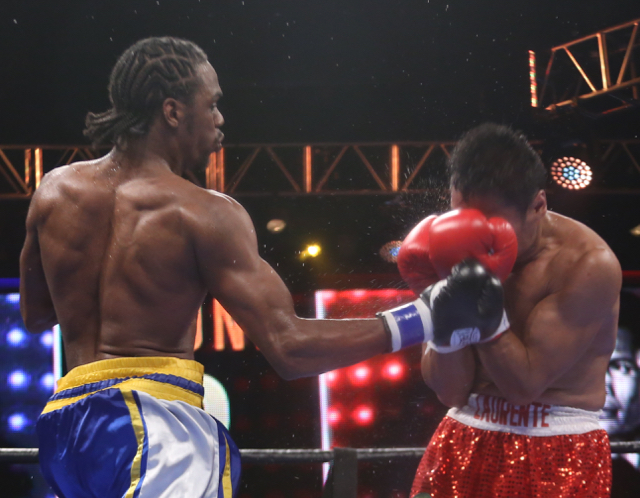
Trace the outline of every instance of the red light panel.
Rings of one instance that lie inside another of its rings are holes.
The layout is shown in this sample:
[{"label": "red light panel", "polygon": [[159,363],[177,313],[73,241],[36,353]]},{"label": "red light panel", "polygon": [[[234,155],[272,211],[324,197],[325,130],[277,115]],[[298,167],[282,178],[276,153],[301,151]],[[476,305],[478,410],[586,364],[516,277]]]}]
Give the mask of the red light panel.
[{"label": "red light panel", "polygon": [[361,405],[354,410],[352,415],[355,422],[360,425],[368,425],[372,423],[374,419],[374,412],[372,407],[368,405]]},{"label": "red light panel", "polygon": [[402,362],[395,360],[391,360],[384,365],[382,371],[382,375],[386,378],[393,381],[401,380],[404,377],[406,368]]}]

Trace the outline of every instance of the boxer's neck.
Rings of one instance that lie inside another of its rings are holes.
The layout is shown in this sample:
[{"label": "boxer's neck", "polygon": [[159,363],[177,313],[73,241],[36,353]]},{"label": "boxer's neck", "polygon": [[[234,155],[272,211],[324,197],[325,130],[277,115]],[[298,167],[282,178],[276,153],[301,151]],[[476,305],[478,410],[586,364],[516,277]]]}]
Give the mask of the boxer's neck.
[{"label": "boxer's neck", "polygon": [[517,268],[521,268],[535,260],[544,252],[548,245],[549,237],[545,236],[549,233],[550,224],[549,215],[547,214],[531,229],[530,238],[527,239],[526,244],[519,252],[515,266]]},{"label": "boxer's neck", "polygon": [[171,140],[161,136],[153,128],[147,135],[130,139],[124,148],[118,147],[114,148],[114,159],[124,167],[128,167],[142,169],[158,169],[169,170],[176,174],[180,175],[184,169],[179,154],[172,145]]}]

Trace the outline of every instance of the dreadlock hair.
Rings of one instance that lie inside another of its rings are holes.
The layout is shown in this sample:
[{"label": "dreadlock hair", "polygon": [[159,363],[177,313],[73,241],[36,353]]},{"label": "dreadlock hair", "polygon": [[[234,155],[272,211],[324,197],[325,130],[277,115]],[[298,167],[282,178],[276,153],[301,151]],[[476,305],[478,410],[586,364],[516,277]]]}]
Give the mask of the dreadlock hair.
[{"label": "dreadlock hair", "polygon": [[529,144],[525,136],[505,126],[490,123],[486,123],[467,132],[455,146],[449,162],[450,182],[451,186],[460,192],[464,201],[468,201],[470,196],[481,195],[489,195],[498,197],[509,205],[516,207],[520,213],[524,214],[537,193],[546,186],[547,172],[539,156]]},{"label": "dreadlock hair", "polygon": [[86,117],[84,135],[90,139],[94,146],[110,144],[125,148],[128,138],[135,136],[142,136],[147,133],[154,117],[166,98],[174,98],[188,103],[193,96],[199,84],[197,68],[208,60],[202,49],[190,41],[169,37],[154,37],[138,41],[124,52],[117,61],[111,73],[108,87],[111,109],[101,113],[88,113]]}]

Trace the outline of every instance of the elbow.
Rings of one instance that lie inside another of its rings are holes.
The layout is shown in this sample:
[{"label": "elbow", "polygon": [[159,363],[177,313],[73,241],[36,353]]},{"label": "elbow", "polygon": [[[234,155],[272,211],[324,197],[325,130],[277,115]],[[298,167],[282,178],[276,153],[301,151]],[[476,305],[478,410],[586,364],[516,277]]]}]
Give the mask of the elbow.
[{"label": "elbow", "polygon": [[521,406],[530,404],[537,401],[543,393],[545,389],[536,389],[530,386],[521,386],[502,393],[504,398],[513,405],[519,405]]},{"label": "elbow", "polygon": [[439,394],[437,392],[437,396],[441,403],[450,408],[461,408],[467,404],[468,398],[468,393],[463,395],[457,394],[447,394],[443,393]]},{"label": "elbow", "polygon": [[308,368],[308,362],[299,354],[299,349],[296,345],[296,341],[278,341],[278,342],[270,344],[270,348],[263,350],[264,355],[272,367],[281,378],[285,380],[293,380],[320,372],[311,372]]},{"label": "elbow", "polygon": [[294,363],[285,357],[275,358],[269,359],[269,363],[280,377],[284,380],[288,381],[297,379],[304,376],[304,374],[301,374]]},{"label": "elbow", "polygon": [[437,385],[433,382],[429,382],[429,380],[426,376],[424,379],[426,384],[434,391],[439,401],[444,405],[450,408],[460,408],[466,405],[471,391],[471,383],[454,387],[446,385]]},{"label": "elbow", "polygon": [[50,329],[58,323],[55,313],[45,316],[38,316],[28,312],[24,307],[21,311],[23,322],[27,331],[31,333],[38,334]]}]

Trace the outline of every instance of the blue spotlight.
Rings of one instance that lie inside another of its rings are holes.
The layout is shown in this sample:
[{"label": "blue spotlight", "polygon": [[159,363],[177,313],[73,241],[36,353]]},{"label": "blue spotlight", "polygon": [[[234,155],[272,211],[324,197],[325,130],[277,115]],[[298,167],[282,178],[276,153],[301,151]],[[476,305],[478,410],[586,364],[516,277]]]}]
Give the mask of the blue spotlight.
[{"label": "blue spotlight", "polygon": [[40,379],[40,384],[41,388],[48,391],[52,391],[54,386],[54,376],[51,372],[44,374]]},{"label": "blue spotlight", "polygon": [[22,413],[15,413],[8,417],[8,425],[10,430],[14,432],[18,432],[23,430],[28,424],[28,420],[26,416]]},{"label": "blue spotlight", "polygon": [[51,331],[46,331],[41,334],[40,338],[40,342],[42,346],[48,349],[50,349],[53,345],[53,332]]},{"label": "blue spotlight", "polygon": [[13,293],[11,294],[7,294],[6,296],[6,300],[8,303],[15,304],[19,303],[20,299],[20,295],[17,293]]},{"label": "blue spotlight", "polygon": [[29,386],[30,380],[30,375],[22,370],[15,370],[9,374],[8,379],[8,383],[11,388],[15,390],[20,390],[24,389]]},{"label": "blue spotlight", "polygon": [[14,328],[8,332],[6,336],[6,340],[9,345],[16,347],[20,347],[25,345],[28,339],[27,335],[25,331],[19,328]]}]

